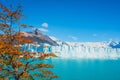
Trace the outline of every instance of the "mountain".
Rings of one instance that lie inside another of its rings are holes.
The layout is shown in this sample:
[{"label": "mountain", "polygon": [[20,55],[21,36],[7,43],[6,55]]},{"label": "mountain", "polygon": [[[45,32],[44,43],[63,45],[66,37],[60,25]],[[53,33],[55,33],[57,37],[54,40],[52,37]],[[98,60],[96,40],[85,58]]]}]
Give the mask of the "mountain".
[{"label": "mountain", "polygon": [[42,34],[39,30],[40,29],[35,29],[34,31],[30,32],[20,32],[22,33],[22,37],[33,40],[39,44],[40,43],[45,43],[49,44],[53,46],[57,46],[58,44],[53,40],[46,35]]},{"label": "mountain", "polygon": [[49,36],[49,38],[50,38],[54,41],[59,45],[64,45],[62,44],[69,45],[64,41],[62,41],[53,36]]},{"label": "mountain", "polygon": [[46,43],[53,46],[67,45],[70,46],[85,46],[89,47],[104,48],[120,48],[120,42],[115,41],[101,42],[68,42],[62,41],[53,36],[48,36],[41,33],[39,29],[35,29],[34,31],[30,32],[21,32],[23,33],[22,36],[24,37],[35,41],[39,43],[37,44],[42,43]]},{"label": "mountain", "polygon": [[109,41],[108,45],[113,48],[120,48],[120,42],[110,41]]}]

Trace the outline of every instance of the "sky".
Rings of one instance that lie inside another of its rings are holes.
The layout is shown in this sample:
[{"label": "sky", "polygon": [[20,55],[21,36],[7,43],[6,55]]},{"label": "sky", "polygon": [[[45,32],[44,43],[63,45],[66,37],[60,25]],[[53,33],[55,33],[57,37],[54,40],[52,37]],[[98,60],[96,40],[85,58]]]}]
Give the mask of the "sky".
[{"label": "sky", "polygon": [[[107,41],[112,40],[116,41],[120,41],[120,0],[0,0],[0,2],[8,6],[8,5],[13,4],[15,7],[18,3],[22,4],[23,8],[23,13],[27,16],[21,21],[24,23],[35,26],[35,28],[39,28],[41,31],[43,33],[49,36],[53,36],[59,39],[64,41],[79,42],[90,42]],[[26,31],[31,31],[31,29],[27,29]]]}]

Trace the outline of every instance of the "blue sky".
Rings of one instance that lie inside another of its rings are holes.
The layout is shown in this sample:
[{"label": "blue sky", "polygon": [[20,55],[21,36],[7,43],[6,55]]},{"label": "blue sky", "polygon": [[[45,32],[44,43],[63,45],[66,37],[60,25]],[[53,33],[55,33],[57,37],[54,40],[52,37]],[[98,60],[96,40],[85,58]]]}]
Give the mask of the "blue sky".
[{"label": "blue sky", "polygon": [[23,6],[23,13],[27,16],[26,18],[22,20],[22,22],[35,26],[35,27],[40,29],[43,33],[52,36],[54,36],[61,40],[68,41],[84,42],[89,41],[89,42],[106,41],[110,40],[110,39],[118,41],[119,40],[120,42],[120,0],[0,0],[0,2],[4,3],[6,5],[12,4],[16,5],[17,3],[21,3]]}]

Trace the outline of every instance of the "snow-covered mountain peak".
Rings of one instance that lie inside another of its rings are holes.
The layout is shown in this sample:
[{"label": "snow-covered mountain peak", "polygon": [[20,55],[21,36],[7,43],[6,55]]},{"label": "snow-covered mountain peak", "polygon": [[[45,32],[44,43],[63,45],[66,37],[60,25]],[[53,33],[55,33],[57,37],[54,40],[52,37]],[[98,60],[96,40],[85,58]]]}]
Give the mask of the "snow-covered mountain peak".
[{"label": "snow-covered mountain peak", "polygon": [[75,47],[80,46],[90,47],[103,48],[120,48],[120,42],[116,41],[111,41],[113,40],[101,42],[65,42],[60,40],[53,36],[48,36],[59,45],[64,45],[73,46],[77,46]]},{"label": "snow-covered mountain peak", "polygon": [[115,48],[120,48],[120,42],[118,41],[109,41],[108,44],[110,47]]},{"label": "snow-covered mountain peak", "polygon": [[59,41],[58,40],[57,38],[53,36],[50,36],[48,37],[55,41]]},{"label": "snow-covered mountain peak", "polygon": [[58,39],[57,38],[53,36],[49,36],[49,38],[50,38],[54,41],[59,45],[63,45],[63,44],[67,45],[67,43]]}]

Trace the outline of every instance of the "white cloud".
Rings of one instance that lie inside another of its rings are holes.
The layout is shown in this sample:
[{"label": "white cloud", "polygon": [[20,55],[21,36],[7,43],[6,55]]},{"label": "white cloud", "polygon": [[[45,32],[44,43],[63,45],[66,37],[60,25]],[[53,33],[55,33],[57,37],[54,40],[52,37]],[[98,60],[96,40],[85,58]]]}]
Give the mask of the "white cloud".
[{"label": "white cloud", "polygon": [[74,36],[67,36],[70,38],[76,41],[77,39],[78,41],[78,38]]},{"label": "white cloud", "polygon": [[42,23],[41,26],[47,28],[48,27],[48,23]]},{"label": "white cloud", "polygon": [[48,30],[44,28],[39,28],[40,31],[44,32],[48,32]]}]

